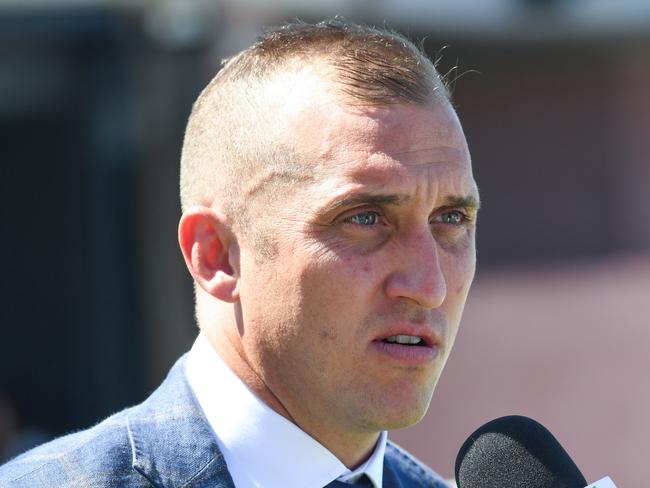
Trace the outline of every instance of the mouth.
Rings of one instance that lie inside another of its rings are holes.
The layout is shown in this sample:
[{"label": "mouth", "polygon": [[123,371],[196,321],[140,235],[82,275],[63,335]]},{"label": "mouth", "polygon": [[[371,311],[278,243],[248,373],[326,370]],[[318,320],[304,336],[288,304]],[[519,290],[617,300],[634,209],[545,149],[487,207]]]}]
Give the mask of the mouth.
[{"label": "mouth", "polygon": [[439,355],[441,351],[441,343],[439,339],[427,331],[420,334],[398,334],[386,335],[378,338],[372,341],[373,349],[386,359],[392,360],[404,365],[418,366],[423,366],[432,363]]},{"label": "mouth", "polygon": [[394,336],[389,336],[381,340],[381,342],[392,344],[397,344],[407,346],[428,346],[426,339],[420,336],[410,335],[392,335]]},{"label": "mouth", "polygon": [[375,341],[393,345],[392,344],[409,347],[422,347],[433,348],[440,345],[440,337],[427,327],[407,327],[385,331],[382,336],[378,336]]}]

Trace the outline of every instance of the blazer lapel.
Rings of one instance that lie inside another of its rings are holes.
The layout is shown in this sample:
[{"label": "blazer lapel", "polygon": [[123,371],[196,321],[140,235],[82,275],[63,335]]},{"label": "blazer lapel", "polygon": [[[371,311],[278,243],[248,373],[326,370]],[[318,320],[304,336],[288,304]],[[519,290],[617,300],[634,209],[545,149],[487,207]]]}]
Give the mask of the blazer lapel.
[{"label": "blazer lapel", "polygon": [[132,409],[127,416],[127,426],[132,452],[133,468],[158,488],[184,487],[189,488],[235,488],[222,454],[218,448],[213,434],[196,400],[186,379],[184,368],[186,355],[178,360],[161,386],[142,404]]}]

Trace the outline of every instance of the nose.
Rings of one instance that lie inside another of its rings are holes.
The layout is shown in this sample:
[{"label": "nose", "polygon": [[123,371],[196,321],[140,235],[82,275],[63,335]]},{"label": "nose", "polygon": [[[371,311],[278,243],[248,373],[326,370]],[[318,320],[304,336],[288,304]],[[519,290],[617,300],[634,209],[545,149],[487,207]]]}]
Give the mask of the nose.
[{"label": "nose", "polygon": [[429,229],[419,235],[410,237],[400,253],[395,256],[396,265],[393,272],[389,275],[385,283],[385,292],[388,297],[394,299],[405,298],[417,303],[421,307],[428,309],[433,309],[442,305],[446,297],[447,289],[445,277],[441,265],[438,246]]}]

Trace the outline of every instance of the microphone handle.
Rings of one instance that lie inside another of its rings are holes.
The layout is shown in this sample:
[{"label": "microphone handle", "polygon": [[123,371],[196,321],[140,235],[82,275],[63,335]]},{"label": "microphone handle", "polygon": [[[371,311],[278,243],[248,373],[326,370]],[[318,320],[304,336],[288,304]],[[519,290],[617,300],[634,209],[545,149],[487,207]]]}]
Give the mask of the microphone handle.
[{"label": "microphone handle", "polygon": [[584,488],[617,488],[613,481],[612,481],[610,477],[606,477],[602,479],[591,484]]}]

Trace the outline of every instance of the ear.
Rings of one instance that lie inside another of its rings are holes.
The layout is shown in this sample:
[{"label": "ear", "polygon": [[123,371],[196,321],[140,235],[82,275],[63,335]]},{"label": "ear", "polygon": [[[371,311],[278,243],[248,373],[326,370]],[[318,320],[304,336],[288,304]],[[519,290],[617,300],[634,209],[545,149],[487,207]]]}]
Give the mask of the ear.
[{"label": "ear", "polygon": [[232,233],[225,217],[208,207],[195,206],[187,210],[180,219],[178,233],[179,243],[187,268],[197,284],[208,293],[216,298],[225,302],[233,303],[239,300],[238,286],[239,280],[239,251],[237,241]]}]

